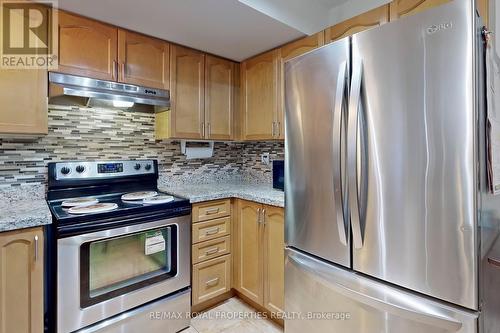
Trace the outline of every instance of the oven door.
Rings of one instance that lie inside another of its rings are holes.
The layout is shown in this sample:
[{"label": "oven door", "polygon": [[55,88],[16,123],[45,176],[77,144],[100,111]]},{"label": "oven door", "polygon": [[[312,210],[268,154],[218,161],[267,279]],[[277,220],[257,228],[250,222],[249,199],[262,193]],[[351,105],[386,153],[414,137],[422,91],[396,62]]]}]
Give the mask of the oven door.
[{"label": "oven door", "polygon": [[72,332],[182,289],[190,285],[190,215],[79,235],[57,240],[57,276],[58,290],[57,303],[58,313],[57,320],[59,333]]}]

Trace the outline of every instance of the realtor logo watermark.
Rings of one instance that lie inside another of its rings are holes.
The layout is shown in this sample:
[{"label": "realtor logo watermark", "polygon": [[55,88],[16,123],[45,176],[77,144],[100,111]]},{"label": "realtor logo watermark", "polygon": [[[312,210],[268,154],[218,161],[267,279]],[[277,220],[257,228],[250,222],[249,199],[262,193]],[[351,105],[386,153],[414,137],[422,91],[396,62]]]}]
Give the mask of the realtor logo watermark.
[{"label": "realtor logo watermark", "polygon": [[45,69],[52,70],[57,69],[58,33],[57,5],[57,1],[45,1],[36,3],[25,1],[16,1],[0,0],[1,39],[0,44],[0,68],[5,69]]}]

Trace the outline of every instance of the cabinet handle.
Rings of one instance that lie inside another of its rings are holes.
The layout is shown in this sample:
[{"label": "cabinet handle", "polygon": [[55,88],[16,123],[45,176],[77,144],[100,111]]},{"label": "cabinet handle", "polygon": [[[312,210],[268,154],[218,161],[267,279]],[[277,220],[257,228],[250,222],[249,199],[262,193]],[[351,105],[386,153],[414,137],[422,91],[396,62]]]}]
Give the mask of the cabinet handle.
[{"label": "cabinet handle", "polygon": [[261,222],[261,208],[258,208],[257,211],[257,223],[260,224]]},{"label": "cabinet handle", "polygon": [[206,286],[210,286],[217,285],[217,284],[219,280],[218,276],[217,278],[215,278],[205,282]]},{"label": "cabinet handle", "polygon": [[39,239],[38,235],[35,235],[34,238],[34,258],[35,262],[37,262],[39,257],[38,243]]},{"label": "cabinet handle", "polygon": [[126,75],[125,71],[126,67],[125,68],[125,63],[121,63],[120,65],[121,69],[121,75],[123,80],[125,77],[125,73]]},{"label": "cabinet handle", "polygon": [[219,227],[216,227],[210,230],[207,230],[205,233],[206,236],[211,235],[217,234],[218,233],[220,229]]},{"label": "cabinet handle", "polygon": [[206,215],[210,215],[215,214],[219,212],[219,208],[211,208],[213,209],[206,210]]},{"label": "cabinet handle", "polygon": [[202,134],[202,138],[205,138],[205,124],[203,121],[201,124]]},{"label": "cabinet handle", "polygon": [[275,122],[273,122],[272,125],[272,136],[274,139],[275,135]]},{"label": "cabinet handle", "polygon": [[262,222],[265,227],[266,224],[266,209],[263,209],[262,214]]},{"label": "cabinet handle", "polygon": [[209,123],[207,123],[207,137],[210,138],[211,134],[211,124]]},{"label": "cabinet handle", "polygon": [[281,135],[281,122],[277,122],[277,137],[279,138]]},{"label": "cabinet handle", "polygon": [[219,252],[219,247],[215,247],[215,248],[205,251],[205,255],[211,255]]},{"label": "cabinet handle", "polygon": [[112,75],[114,80],[118,80],[118,64],[116,60],[113,60],[113,70],[112,68],[113,72]]}]

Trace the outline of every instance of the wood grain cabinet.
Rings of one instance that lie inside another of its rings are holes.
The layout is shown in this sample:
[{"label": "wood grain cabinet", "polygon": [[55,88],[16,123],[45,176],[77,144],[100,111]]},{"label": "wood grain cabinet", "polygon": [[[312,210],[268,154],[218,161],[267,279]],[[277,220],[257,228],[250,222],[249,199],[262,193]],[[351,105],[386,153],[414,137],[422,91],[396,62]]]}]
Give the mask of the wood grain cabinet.
[{"label": "wood grain cabinet", "polygon": [[11,134],[33,135],[44,134],[48,134],[48,106],[47,97],[48,93],[47,70],[0,69],[0,133]]},{"label": "wood grain cabinet", "polygon": [[118,79],[117,75],[118,33],[118,28],[86,18],[59,11],[59,69],[56,71],[69,74],[89,77],[97,79],[116,81]]},{"label": "wood grain cabinet", "polygon": [[371,28],[379,26],[389,21],[389,5],[385,5],[362,14],[342,22],[326,29],[325,31],[325,42],[329,43],[334,41]]},{"label": "wood grain cabinet", "polygon": [[60,11],[59,16],[59,67],[57,71],[63,73],[131,84],[162,89],[169,89],[170,83],[170,67],[169,63],[170,51],[170,44],[164,41],[122,29],[90,19]]},{"label": "wood grain cabinet", "polygon": [[280,116],[279,96],[280,92],[279,78],[280,74],[280,49],[275,49],[252,58],[245,61],[241,64],[241,92],[242,134],[244,140],[257,140],[278,139],[280,134],[276,124],[281,121]]},{"label": "wood grain cabinet", "polygon": [[282,208],[259,204],[251,201],[237,200],[236,206],[234,236],[235,241],[234,252],[234,286],[241,294],[272,312],[282,312],[284,307],[284,213]]},{"label": "wood grain cabinet", "polygon": [[205,112],[206,134],[206,138],[217,140],[227,140],[231,139],[233,135],[232,126],[235,101],[235,81],[235,63],[215,56],[207,55],[205,59]]},{"label": "wood grain cabinet", "polygon": [[452,1],[450,0],[395,0],[390,3],[390,20],[392,21],[402,17],[411,15],[443,4]]},{"label": "wood grain cabinet", "polygon": [[204,68],[205,54],[199,51],[175,45],[173,45],[171,51],[171,95],[172,129],[172,136],[176,138],[201,139],[205,138],[204,115],[205,110],[204,99],[204,79],[205,73]]},{"label": "wood grain cabinet", "polygon": [[230,199],[225,199],[198,203],[194,204],[192,210],[193,223],[192,228],[192,260],[193,264],[192,269],[193,274],[192,291],[192,304],[196,307],[196,311],[214,305],[209,302],[220,301],[218,297],[222,297],[232,289],[231,231],[231,204]]},{"label": "wood grain cabinet", "polygon": [[40,333],[44,332],[43,281],[43,233],[41,228],[0,233],[0,333]]},{"label": "wood grain cabinet", "polygon": [[118,62],[119,70],[118,81],[120,82],[168,90],[170,83],[169,53],[170,44],[164,41],[146,36],[136,33],[120,29],[118,32]]},{"label": "wood grain cabinet", "polygon": [[[236,63],[195,50],[175,45],[171,47],[171,121],[164,121],[165,126],[171,126],[170,131],[166,131],[162,128],[157,128],[156,133],[157,139],[173,138],[188,139],[198,139],[229,140],[233,138],[233,116],[235,101],[235,91]],[[161,117],[157,116],[157,120]]]}]

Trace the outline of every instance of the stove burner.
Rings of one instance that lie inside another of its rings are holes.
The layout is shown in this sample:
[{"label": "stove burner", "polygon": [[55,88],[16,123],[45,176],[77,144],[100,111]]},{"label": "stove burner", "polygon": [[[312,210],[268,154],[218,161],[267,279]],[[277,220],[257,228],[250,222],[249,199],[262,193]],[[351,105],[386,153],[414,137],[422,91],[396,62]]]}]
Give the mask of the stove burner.
[{"label": "stove burner", "polygon": [[118,208],[118,205],[114,203],[97,203],[97,204],[86,206],[76,206],[69,209],[68,212],[71,214],[81,214],[98,213],[107,212]]},{"label": "stove burner", "polygon": [[144,204],[156,204],[167,203],[175,200],[173,196],[167,195],[159,195],[151,198],[145,199],[143,201]]},{"label": "stove burner", "polygon": [[127,201],[132,201],[148,199],[156,196],[159,194],[155,191],[140,191],[138,192],[134,192],[125,194],[121,196],[121,199]]},{"label": "stove burner", "polygon": [[88,198],[77,198],[66,200],[62,202],[61,206],[65,208],[76,207],[80,207],[93,205],[98,204],[99,200],[95,198],[90,197]]}]

